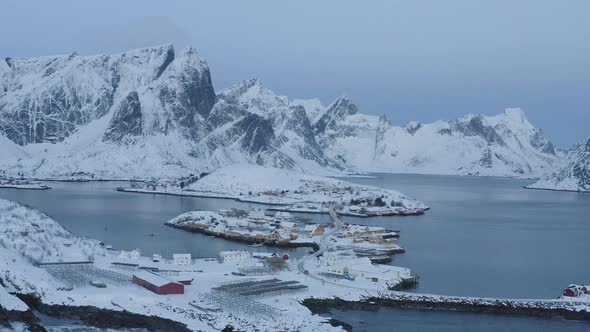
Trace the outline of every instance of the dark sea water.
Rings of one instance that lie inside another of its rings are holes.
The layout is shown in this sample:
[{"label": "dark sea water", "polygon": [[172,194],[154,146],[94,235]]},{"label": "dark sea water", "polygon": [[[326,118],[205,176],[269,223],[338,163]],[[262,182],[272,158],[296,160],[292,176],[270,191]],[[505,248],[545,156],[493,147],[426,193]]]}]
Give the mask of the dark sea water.
[{"label": "dark sea water", "polygon": [[261,206],[228,200],[148,194],[125,193],[116,191],[118,186],[129,186],[123,182],[85,182],[79,183],[47,182],[52,189],[43,191],[10,189],[0,189],[0,197],[33,207],[50,216],[75,235],[101,240],[117,249],[129,250],[138,248],[146,255],[158,253],[170,258],[173,253],[190,253],[195,257],[217,257],[219,251],[241,249],[281,253],[286,252],[297,255],[303,255],[311,249],[282,249],[267,247],[250,247],[246,244],[222,240],[165,226],[164,223],[182,213],[194,210],[216,210],[233,207],[247,209]]},{"label": "dark sea water", "polygon": [[[353,182],[395,189],[424,202],[432,208],[424,216],[408,217],[385,217],[364,219],[345,217],[345,221],[402,230],[399,243],[408,251],[396,256],[391,264],[408,267],[420,275],[420,285],[415,291],[440,294],[516,298],[551,298],[559,296],[563,288],[571,283],[590,283],[590,194],[529,190],[521,188],[530,182],[515,179],[391,174],[376,174],[377,178],[347,178]],[[52,190],[38,191],[0,189],[0,197],[31,206],[51,216],[74,234],[99,239],[119,249],[139,248],[146,254],[159,253],[169,256],[175,252],[188,252],[201,257],[215,257],[220,250],[244,248],[282,253],[289,250],[262,247],[253,248],[246,245],[189,233],[163,226],[164,222],[181,213],[197,209],[215,210],[234,207],[248,209],[257,205],[226,200],[115,192],[115,187],[126,184],[105,182],[75,183],[51,182]],[[350,323],[359,331],[580,331],[590,330],[590,324],[560,320],[382,308],[376,312],[354,311],[334,311],[332,316]],[[305,215],[316,220],[327,221],[327,216]],[[309,249],[300,249],[289,253],[299,256]]]}]

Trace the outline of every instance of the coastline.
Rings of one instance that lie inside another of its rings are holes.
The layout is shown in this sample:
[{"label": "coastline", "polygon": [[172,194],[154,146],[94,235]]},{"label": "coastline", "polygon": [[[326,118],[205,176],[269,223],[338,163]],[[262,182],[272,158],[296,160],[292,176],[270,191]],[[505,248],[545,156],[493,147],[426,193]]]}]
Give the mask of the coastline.
[{"label": "coastline", "polygon": [[539,187],[524,186],[521,188],[532,190],[540,190],[558,192],[578,193],[581,194],[590,194],[590,191],[589,191],[569,190],[565,189],[543,188]]},{"label": "coastline", "polygon": [[[217,199],[225,199],[245,203],[257,204],[271,206],[275,206],[267,209],[267,210],[279,212],[305,213],[310,214],[329,214],[329,210],[320,210],[289,208],[277,208],[280,206],[287,207],[291,204],[285,203],[263,202],[257,200],[253,200],[230,196],[201,194],[194,192],[184,192],[186,193],[176,192],[156,191],[141,189],[131,189],[119,187],[116,190],[120,192],[133,193],[148,194],[165,195],[185,197],[210,198]],[[386,216],[414,216],[423,215],[425,211],[431,210],[429,206],[412,212],[387,213],[385,214],[359,214],[339,211],[338,214],[343,216],[347,216],[363,218]]]},{"label": "coastline", "polygon": [[[422,297],[421,294],[407,293],[409,295],[393,295],[396,297],[370,297],[357,301],[353,301],[340,298],[307,298],[300,302],[314,314],[330,314],[330,309],[347,310],[357,310],[372,311],[377,310],[381,307],[388,307],[406,309],[470,312],[470,313],[551,318],[562,318],[571,320],[590,321],[590,311],[576,311],[567,309],[566,302],[561,306],[551,306],[552,302],[547,302],[546,306],[540,305],[545,302],[541,300],[530,300],[533,305],[526,305],[526,303],[508,299],[490,299],[486,302],[481,299],[458,298],[448,297],[451,301],[439,301]],[[452,299],[461,299],[456,302]]]},{"label": "coastline", "polygon": [[173,224],[169,223],[165,223],[166,226],[183,230],[195,233],[198,233],[218,238],[251,244],[262,244],[275,247],[284,248],[294,248],[307,247],[312,248],[314,252],[319,250],[319,245],[314,242],[285,242],[262,240],[256,238],[252,236],[242,235],[232,235],[224,233],[211,231],[207,229],[195,227],[191,227]]}]

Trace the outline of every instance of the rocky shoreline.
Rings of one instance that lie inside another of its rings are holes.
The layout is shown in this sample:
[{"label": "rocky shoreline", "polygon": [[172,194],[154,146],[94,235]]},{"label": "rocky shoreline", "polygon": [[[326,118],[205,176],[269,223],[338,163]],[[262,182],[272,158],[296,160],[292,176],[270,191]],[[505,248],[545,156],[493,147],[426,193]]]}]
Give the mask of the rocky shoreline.
[{"label": "rocky shoreline", "polygon": [[563,189],[545,188],[537,187],[533,187],[526,185],[528,186],[524,186],[521,188],[532,190],[541,190],[545,191],[562,192],[578,193],[583,194],[590,194],[590,191],[572,190]]},{"label": "rocky shoreline", "polygon": [[198,233],[223,239],[246,243],[251,244],[263,244],[265,245],[283,248],[294,248],[307,247],[311,248],[315,251],[319,250],[319,245],[314,242],[286,242],[272,241],[265,239],[260,239],[252,236],[242,235],[235,235],[212,231],[207,229],[197,227],[193,227],[168,223],[164,225],[171,227],[184,230],[195,233]]},{"label": "rocky shoreline", "polygon": [[14,328],[11,323],[20,322],[26,325],[29,331],[34,332],[44,332],[48,331],[41,325],[40,326],[40,321],[34,314],[31,310],[23,311],[6,310],[0,306],[0,330],[3,330],[3,328],[10,329]]},{"label": "rocky shoreline", "polygon": [[329,314],[331,309],[346,310],[356,310],[373,311],[377,310],[381,307],[389,307],[407,309],[440,310],[445,311],[455,311],[488,314],[526,316],[534,317],[557,318],[561,318],[572,320],[590,321],[590,312],[584,311],[574,311],[559,307],[525,306],[519,306],[509,301],[498,300],[493,303],[477,303],[466,301],[462,302],[426,300],[419,300],[411,298],[391,298],[372,297],[359,301],[351,301],[338,298],[323,299],[315,298],[307,298],[300,303],[305,306],[314,314]]},{"label": "rocky shoreline", "polygon": [[[155,316],[147,316],[133,313],[126,311],[118,311],[87,306],[48,305],[42,302],[38,297],[28,294],[21,294],[16,295],[31,308],[45,315],[62,319],[71,319],[80,321],[88,325],[103,329],[130,329],[134,328],[168,332],[190,332],[186,325],[176,321]],[[36,323],[38,320],[33,313],[29,311]],[[41,329],[35,331],[46,331],[40,326]]]}]

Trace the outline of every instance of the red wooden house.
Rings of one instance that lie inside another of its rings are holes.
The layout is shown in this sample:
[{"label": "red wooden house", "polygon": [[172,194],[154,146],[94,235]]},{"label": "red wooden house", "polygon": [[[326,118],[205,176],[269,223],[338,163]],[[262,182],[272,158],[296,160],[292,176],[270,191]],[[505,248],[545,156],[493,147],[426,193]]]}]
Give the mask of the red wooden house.
[{"label": "red wooden house", "polygon": [[133,283],[137,284],[157,294],[163,295],[174,294],[184,294],[184,285],[178,282],[170,280],[160,275],[153,272],[145,271],[139,271],[133,275]]}]

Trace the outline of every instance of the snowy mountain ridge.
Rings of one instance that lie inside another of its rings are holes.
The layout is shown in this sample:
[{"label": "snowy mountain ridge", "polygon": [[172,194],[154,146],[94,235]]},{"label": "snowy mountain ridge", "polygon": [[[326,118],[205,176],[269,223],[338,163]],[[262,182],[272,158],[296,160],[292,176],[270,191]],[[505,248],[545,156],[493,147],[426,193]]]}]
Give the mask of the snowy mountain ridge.
[{"label": "snowy mountain ridge", "polygon": [[577,144],[574,148],[569,151],[562,166],[554,173],[527,187],[534,189],[544,189],[570,191],[590,192],[590,137],[585,142]]},{"label": "snowy mountain ridge", "polygon": [[216,94],[213,88],[209,67],[192,47],[177,53],[171,44],[110,55],[80,56],[76,54],[25,59],[5,58],[0,67],[0,145],[0,168],[9,174],[22,172],[31,177],[48,178],[67,178],[76,173],[103,179],[118,179],[185,176],[210,171],[227,165],[249,163],[327,175],[348,172],[406,172],[417,173],[538,177],[551,172],[558,153],[541,131],[530,124],[521,110],[509,109],[497,116],[469,115],[454,121],[438,121],[430,124],[412,123],[402,127],[394,125],[384,117],[363,114],[349,98],[341,97],[326,107],[317,99],[291,99],[276,94],[256,80],[243,81]]},{"label": "snowy mountain ridge", "polygon": [[317,139],[327,155],[357,170],[367,172],[392,172],[461,175],[539,177],[551,171],[559,153],[541,130],[534,127],[527,119],[523,111],[519,109],[509,108],[502,114],[491,116],[471,114],[453,121],[438,121],[431,123],[412,122],[402,127],[393,125],[386,117],[369,115],[358,112],[358,108],[348,98],[341,98],[324,110],[313,125]]},{"label": "snowy mountain ridge", "polygon": [[[212,85],[208,66],[191,47],[177,55],[171,44],[112,55],[88,56],[71,55],[28,59],[7,59],[0,74],[0,136],[7,147],[0,155],[0,168],[10,173],[24,172],[27,176],[50,178],[66,178],[73,174],[84,174],[103,179],[175,177],[212,170],[225,165],[244,162],[325,173],[338,173],[341,166],[323,155],[316,142],[302,108],[292,108],[279,98],[272,97],[254,81],[246,81],[216,95]],[[255,109],[258,102],[262,109]]]}]

